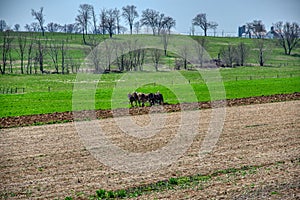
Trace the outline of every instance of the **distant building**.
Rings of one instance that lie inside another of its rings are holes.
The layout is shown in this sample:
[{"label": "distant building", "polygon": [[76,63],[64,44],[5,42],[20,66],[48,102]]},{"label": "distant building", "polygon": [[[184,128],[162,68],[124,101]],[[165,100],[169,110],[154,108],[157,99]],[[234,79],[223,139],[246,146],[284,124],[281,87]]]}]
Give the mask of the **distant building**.
[{"label": "distant building", "polygon": [[242,37],[245,36],[246,32],[246,26],[244,25],[239,27],[238,28],[238,37]]},{"label": "distant building", "polygon": [[[274,29],[274,26],[272,26],[270,30],[270,31],[267,32],[267,33],[264,31],[258,33],[260,38],[273,39],[280,38],[280,35],[277,30]],[[251,31],[246,30],[246,25],[242,25],[244,26],[239,26],[238,29],[238,37],[242,37],[247,38],[251,37],[252,38],[258,38],[258,35],[254,34],[253,31],[249,30]]]},{"label": "distant building", "polygon": [[272,26],[269,32],[266,33],[265,38],[271,39],[275,39],[280,37],[279,33],[277,33],[279,32],[275,30],[273,26]]}]

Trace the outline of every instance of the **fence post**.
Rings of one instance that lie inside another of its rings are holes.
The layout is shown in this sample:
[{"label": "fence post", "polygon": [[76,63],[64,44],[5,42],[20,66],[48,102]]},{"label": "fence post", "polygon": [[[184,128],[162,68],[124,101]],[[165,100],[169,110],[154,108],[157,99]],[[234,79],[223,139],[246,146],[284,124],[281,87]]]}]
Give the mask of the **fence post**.
[{"label": "fence post", "polygon": [[23,93],[25,93],[25,88],[23,88]]}]

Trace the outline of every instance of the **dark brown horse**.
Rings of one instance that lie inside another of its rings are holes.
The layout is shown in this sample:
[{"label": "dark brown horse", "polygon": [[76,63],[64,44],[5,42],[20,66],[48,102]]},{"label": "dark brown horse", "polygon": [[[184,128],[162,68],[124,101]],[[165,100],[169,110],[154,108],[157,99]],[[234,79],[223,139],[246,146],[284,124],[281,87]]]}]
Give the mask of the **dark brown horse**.
[{"label": "dark brown horse", "polygon": [[[150,106],[152,106],[156,104],[163,105],[164,103],[163,95],[158,91],[159,92],[153,93],[149,93],[149,94],[133,92],[132,94],[130,93],[128,94],[128,98],[130,103],[132,107],[136,106],[140,106],[144,107],[146,102],[148,101],[150,104]],[[133,104],[134,102],[135,104],[135,105]]]},{"label": "dark brown horse", "polygon": [[138,93],[139,102],[143,105],[141,106],[144,107],[146,102],[148,101],[148,94],[140,93]]},{"label": "dark brown horse", "polygon": [[149,93],[148,96],[148,100],[150,104],[150,106],[156,105],[155,104],[155,94],[153,93]]},{"label": "dark brown horse", "polygon": [[134,107],[133,102],[135,102],[135,106],[141,105],[140,104],[140,102],[137,92],[133,92],[132,94],[130,93],[128,94],[128,98],[130,103],[133,108],[133,105]]},{"label": "dark brown horse", "polygon": [[155,103],[160,104],[158,105],[163,105],[164,103],[164,99],[162,94],[158,91],[156,94],[154,94]]}]

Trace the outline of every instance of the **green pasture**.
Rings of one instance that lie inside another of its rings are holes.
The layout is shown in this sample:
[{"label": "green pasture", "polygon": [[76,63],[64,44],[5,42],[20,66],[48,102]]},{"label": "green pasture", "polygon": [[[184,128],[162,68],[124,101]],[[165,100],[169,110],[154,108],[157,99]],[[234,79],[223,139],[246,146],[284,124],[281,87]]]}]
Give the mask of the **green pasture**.
[{"label": "green pasture", "polygon": [[215,70],[217,69],[211,69],[196,71],[145,72],[133,72],[116,74],[90,75],[75,74],[63,75],[4,75],[0,76],[0,117],[29,115],[77,110],[102,109],[107,109],[125,107],[129,107],[127,96],[129,92],[137,91],[144,92],[153,92],[160,91],[164,96],[166,102],[171,104],[176,103],[202,101],[207,101],[221,99],[227,99],[277,94],[300,92],[300,84],[299,67],[246,67]]}]

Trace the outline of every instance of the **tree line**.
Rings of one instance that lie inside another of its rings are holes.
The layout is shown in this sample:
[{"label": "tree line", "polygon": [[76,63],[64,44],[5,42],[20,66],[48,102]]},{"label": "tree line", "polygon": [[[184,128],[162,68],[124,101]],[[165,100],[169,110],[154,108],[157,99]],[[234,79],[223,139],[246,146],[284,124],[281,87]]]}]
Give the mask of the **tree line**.
[{"label": "tree line", "polygon": [[[230,67],[239,66],[244,66],[249,58],[251,54],[251,50],[250,46],[245,44],[244,42],[240,42],[239,44],[235,45],[229,44],[226,46],[221,48],[219,53],[218,56],[217,65],[222,66]],[[259,65],[260,66],[264,66],[266,62],[270,59],[272,52],[273,47],[269,44],[267,44],[265,40],[260,39],[256,39],[255,41],[254,39],[254,47],[252,55],[254,55],[256,61]]]},{"label": "tree line", "polygon": [[[19,72],[22,74],[52,73],[76,73],[79,68],[79,64],[76,60],[72,55],[68,42],[68,40],[56,40],[49,38],[39,37],[35,34],[32,33],[13,35],[12,36],[10,30],[2,33],[1,55],[0,74],[12,73],[16,70],[15,66],[16,56],[18,62],[19,68]],[[47,70],[49,64],[54,67],[54,71]]]},{"label": "tree line", "polygon": [[[176,24],[176,20],[171,17],[152,9],[147,9],[142,11],[141,18],[142,19],[138,20],[139,15],[135,5],[130,5],[124,6],[120,11],[118,8],[110,9],[105,8],[101,9],[99,15],[99,19],[96,17],[98,16],[93,6],[89,4],[81,4],[78,9],[78,13],[75,18],[75,22],[71,24],[66,24],[62,25],[52,22],[45,25],[45,19],[44,10],[42,6],[40,10],[36,10],[32,9],[31,14],[36,21],[30,24],[26,24],[24,27],[27,32],[41,32],[43,37],[45,32],[45,31],[52,32],[77,33],[82,33],[83,41],[85,45],[86,43],[85,37],[88,33],[97,34],[109,34],[110,38],[114,34],[118,34],[123,33],[127,31],[126,27],[120,24],[122,17],[124,21],[129,27],[130,34],[133,34],[133,27],[137,35],[143,26],[147,27],[152,29],[153,35],[157,34],[159,35],[163,29],[167,30],[170,34],[172,28],[174,28]],[[0,20],[0,31],[8,30],[9,28],[4,20]],[[20,29],[20,24],[15,24],[12,30],[19,31]]]},{"label": "tree line", "polygon": [[[157,71],[162,54],[167,55],[168,37],[171,33],[172,28],[176,27],[176,20],[158,11],[151,9],[144,9],[140,15],[138,12],[136,6],[132,5],[123,6],[121,10],[116,8],[112,9],[102,8],[98,14],[92,5],[88,4],[80,4],[75,20],[75,23],[62,25],[52,22],[45,25],[45,18],[43,6],[38,10],[31,9],[31,14],[35,21],[30,24],[26,24],[25,28],[28,34],[20,34],[16,37],[11,36],[10,27],[6,24],[5,20],[0,20],[0,30],[2,33],[1,56],[0,73],[5,74],[6,72],[13,73],[14,52],[17,53],[20,64],[20,72],[30,74],[39,72],[44,73],[49,73],[45,68],[45,58],[51,61],[51,64],[54,68],[54,73],[63,73],[76,72],[79,67],[76,63],[76,59],[72,58],[72,54],[67,40],[54,41],[45,37],[45,31],[52,32],[77,33],[82,35],[82,40],[86,47],[91,50],[95,48],[97,40],[95,36],[99,34],[104,35],[108,34],[110,38],[115,34],[120,34],[126,32],[127,28],[121,25],[122,18],[129,29],[130,34],[139,34],[141,27],[145,27],[151,31],[153,35],[161,35],[164,51],[158,50],[136,50],[120,57],[115,64],[120,71],[137,70],[142,70],[143,63],[146,55],[151,58]],[[300,36],[299,24],[295,22],[276,22],[274,26],[273,32],[275,36],[274,39],[283,48],[286,55],[290,55],[293,49],[297,47]],[[263,39],[266,32],[265,26],[261,20],[255,20],[245,25],[245,32],[249,38],[256,38],[255,43],[255,51],[257,51],[257,59],[260,66],[264,65],[271,50]],[[218,57],[215,61],[219,66],[232,66],[236,65],[243,66],[249,54],[249,47],[242,42],[238,45],[228,45],[220,49]],[[208,21],[206,13],[198,13],[192,20],[193,29],[191,35],[194,35],[194,27],[197,26],[201,28],[206,36],[209,29],[217,30],[218,22]],[[187,57],[189,47],[185,47],[180,50],[182,53],[182,58],[175,58],[175,68],[178,69],[182,68],[187,69],[188,64]],[[203,49],[207,48],[207,40],[204,38],[196,40],[203,47],[198,49],[199,57],[203,56]],[[15,23],[13,30],[17,32],[20,30],[20,25]],[[95,58],[94,62],[96,73],[100,69]],[[124,44],[115,48],[126,49],[129,44]],[[41,32],[40,38],[31,32]],[[109,63],[107,70],[110,70],[111,63]]]},{"label": "tree line", "polygon": [[[230,44],[222,46],[219,50],[218,57],[214,59],[208,57],[206,51],[209,46],[209,40],[205,37],[194,37],[195,42],[195,46],[180,45],[178,48],[179,55],[168,54],[168,45],[170,37],[169,33],[160,33],[162,49],[157,49],[145,48],[142,39],[129,40],[121,42],[117,42],[114,40],[108,40],[95,35],[89,35],[89,45],[84,45],[81,50],[76,49],[76,51],[88,57],[88,61],[84,61],[88,68],[79,68],[82,61],[81,57],[76,58],[74,54],[74,47],[70,46],[68,39],[63,39],[47,38],[31,33],[22,33],[12,36],[10,32],[3,32],[3,42],[1,46],[2,54],[0,68],[0,74],[15,73],[27,74],[46,73],[59,73],[64,74],[71,73],[75,73],[79,70],[89,70],[94,73],[99,73],[108,72],[114,70],[119,72],[128,71],[143,71],[144,61],[151,62],[157,72],[164,56],[172,57],[172,68],[176,70],[186,69],[187,70],[192,67],[212,67],[216,66],[223,67],[227,67],[242,66],[246,65],[251,55],[255,55],[255,59],[260,66],[264,66],[270,57],[272,51],[271,42],[263,39],[254,39],[251,46],[242,42],[234,45]],[[196,55],[198,66],[194,66],[190,63],[189,59],[192,55]],[[99,43],[101,43],[102,47],[98,47]]]}]

